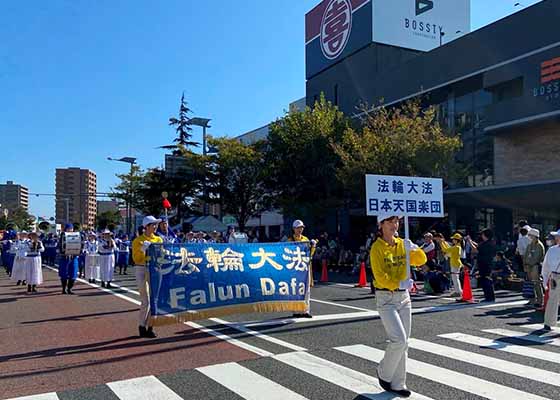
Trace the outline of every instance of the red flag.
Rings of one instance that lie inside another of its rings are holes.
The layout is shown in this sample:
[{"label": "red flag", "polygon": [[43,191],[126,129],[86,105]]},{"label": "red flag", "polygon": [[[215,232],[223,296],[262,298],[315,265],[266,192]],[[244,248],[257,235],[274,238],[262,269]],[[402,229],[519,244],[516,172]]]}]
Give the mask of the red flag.
[{"label": "red flag", "polygon": [[171,203],[165,198],[164,200],[163,198],[163,208],[168,209],[172,208],[171,207]]}]

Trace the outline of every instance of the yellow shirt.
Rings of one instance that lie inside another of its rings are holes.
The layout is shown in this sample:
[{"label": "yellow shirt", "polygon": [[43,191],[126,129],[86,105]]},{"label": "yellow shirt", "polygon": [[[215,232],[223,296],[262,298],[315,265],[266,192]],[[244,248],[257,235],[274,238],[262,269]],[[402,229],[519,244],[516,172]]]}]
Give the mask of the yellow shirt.
[{"label": "yellow shirt", "polygon": [[293,242],[291,241],[304,242],[309,242],[310,244],[310,257],[313,257],[314,253],[315,253],[316,247],[312,245],[310,241],[306,236],[302,235],[300,237],[297,241],[293,235],[288,238],[288,241]]},{"label": "yellow shirt", "polygon": [[462,250],[461,246],[459,244],[451,245],[442,239],[441,244],[442,251],[450,257],[450,266],[454,268],[461,268],[462,264],[460,257]]},{"label": "yellow shirt", "polygon": [[142,247],[144,241],[148,241],[152,243],[163,243],[163,239],[160,237],[155,235],[147,236],[144,234],[140,236],[133,240],[132,245],[132,255],[133,261],[135,265],[146,265],[146,255]]},{"label": "yellow shirt", "polygon": [[[395,245],[391,246],[381,238],[378,238],[371,247],[370,254],[370,262],[375,281],[375,287],[381,289],[395,290],[399,288],[400,281],[407,279],[409,274],[406,263],[406,253],[403,239],[399,238],[395,238]],[[425,254],[421,249],[417,248],[410,251],[410,263],[414,266],[419,266],[427,263],[427,258]]]}]

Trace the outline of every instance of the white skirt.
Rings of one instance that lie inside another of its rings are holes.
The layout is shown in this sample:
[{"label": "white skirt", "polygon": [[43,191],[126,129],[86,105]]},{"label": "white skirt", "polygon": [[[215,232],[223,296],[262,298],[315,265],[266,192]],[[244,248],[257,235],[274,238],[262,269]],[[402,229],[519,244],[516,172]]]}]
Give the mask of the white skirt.
[{"label": "white skirt", "polygon": [[21,281],[26,280],[26,257],[16,256],[15,255],[14,261],[11,278],[12,281]]},{"label": "white skirt", "polygon": [[92,279],[99,280],[100,278],[99,255],[95,254],[87,254],[85,258],[85,276],[87,280]]},{"label": "white skirt", "polygon": [[43,283],[42,264],[41,256],[36,256],[32,257],[26,257],[25,261],[26,267],[26,279],[28,285],[39,285]]},{"label": "white skirt", "polygon": [[103,282],[113,281],[115,262],[115,257],[113,253],[109,255],[99,255],[100,273],[100,280]]}]

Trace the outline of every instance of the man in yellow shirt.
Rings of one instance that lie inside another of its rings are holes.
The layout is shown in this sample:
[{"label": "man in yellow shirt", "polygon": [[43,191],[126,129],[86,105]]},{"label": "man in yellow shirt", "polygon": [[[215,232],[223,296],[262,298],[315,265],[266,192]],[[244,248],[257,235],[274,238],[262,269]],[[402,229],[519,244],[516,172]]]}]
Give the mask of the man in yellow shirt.
[{"label": "man in yellow shirt", "polygon": [[[288,241],[301,242],[310,242],[310,259],[308,269],[309,267],[309,277],[308,298],[310,295],[310,288],[313,287],[313,283],[312,262],[316,247],[316,240],[310,240],[302,234],[305,227],[303,221],[299,220],[295,220],[292,225],[293,233],[288,239]],[[292,316],[295,318],[313,318],[308,309],[308,311],[304,313],[297,313]]]},{"label": "man in yellow shirt", "polygon": [[147,279],[147,258],[146,254],[147,250],[152,243],[163,243],[162,237],[154,235],[158,225],[161,220],[151,216],[146,216],[143,220],[144,234],[135,238],[132,244],[132,256],[135,267],[135,276],[137,285],[140,295],[140,299],[141,303],[139,313],[139,333],[140,337],[149,338],[153,338],[157,337],[151,326],[148,326],[150,313],[149,292],[150,290]]},{"label": "man in yellow shirt", "polygon": [[411,303],[409,291],[413,286],[413,281],[410,277],[410,273],[406,260],[406,252],[410,253],[410,264],[416,266],[424,265],[427,261],[425,253],[408,239],[402,239],[397,236],[399,227],[399,217],[390,215],[379,215],[378,220],[380,237],[373,243],[370,252],[371,267],[375,280],[377,309],[390,342],[386,349],[384,357],[380,363],[377,372],[380,385],[384,390],[395,393],[404,397],[408,397],[412,394],[406,386],[406,365],[408,345],[408,341],[411,331]]},{"label": "man in yellow shirt", "polygon": [[451,271],[451,275],[453,283],[455,290],[451,297],[462,297],[462,288],[459,277],[460,275],[460,271],[463,266],[461,260],[462,246],[461,248],[462,236],[458,233],[456,233],[451,237],[452,241],[451,245],[441,237],[435,239],[438,241],[444,254],[449,256]]}]

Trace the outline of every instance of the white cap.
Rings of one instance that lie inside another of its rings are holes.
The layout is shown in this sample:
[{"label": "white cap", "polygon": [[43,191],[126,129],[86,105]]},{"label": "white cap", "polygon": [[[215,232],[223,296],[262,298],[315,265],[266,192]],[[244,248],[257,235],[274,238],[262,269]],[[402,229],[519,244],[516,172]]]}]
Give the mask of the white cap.
[{"label": "white cap", "polygon": [[27,234],[29,233],[25,230],[23,230],[19,233],[22,234]]},{"label": "white cap", "polygon": [[402,218],[402,216],[389,213],[385,213],[381,214],[378,214],[377,217],[378,224],[381,224],[384,220],[389,219],[393,217],[397,217]]},{"label": "white cap", "polygon": [[540,232],[539,230],[534,228],[530,228],[528,234],[529,236],[540,237]]},{"label": "white cap", "polygon": [[558,231],[550,232],[550,235],[555,236],[560,236],[560,228]]},{"label": "white cap", "polygon": [[100,233],[105,234],[112,234],[112,232],[108,229],[107,228],[105,229]]},{"label": "white cap", "polygon": [[302,220],[295,220],[292,225],[293,228],[305,227],[305,226]]},{"label": "white cap", "polygon": [[146,227],[149,224],[156,224],[162,221],[160,220],[162,219],[158,219],[150,215],[143,218],[142,226]]},{"label": "white cap", "polygon": [[523,226],[521,229],[523,229],[529,231],[531,230],[531,227],[528,225]]}]

